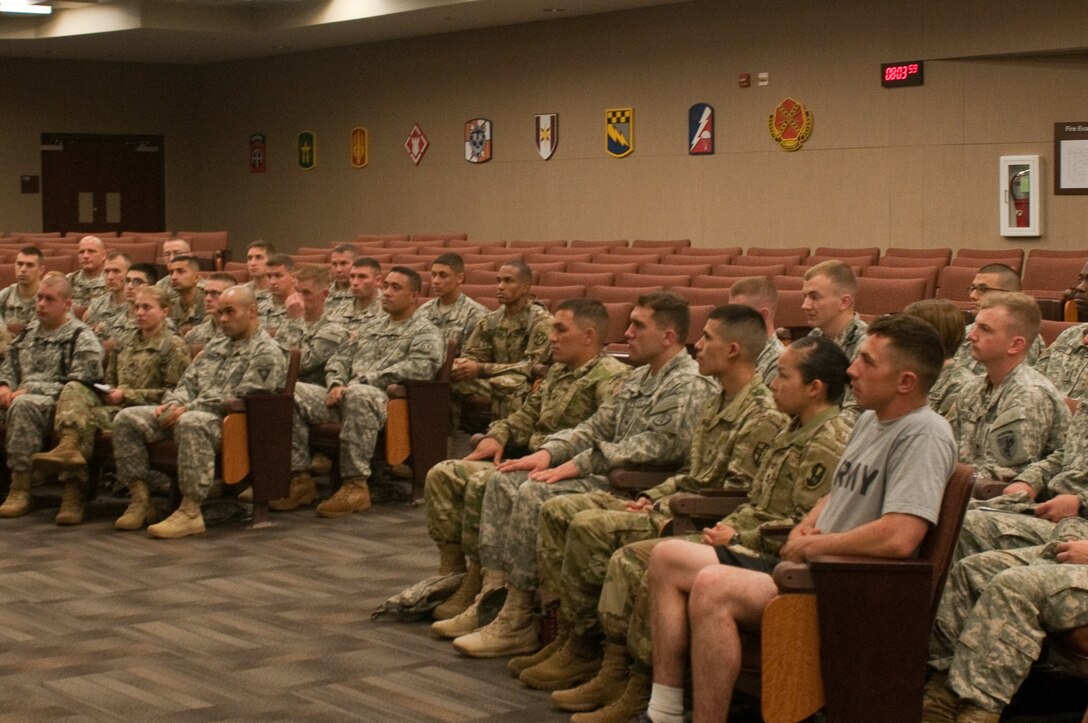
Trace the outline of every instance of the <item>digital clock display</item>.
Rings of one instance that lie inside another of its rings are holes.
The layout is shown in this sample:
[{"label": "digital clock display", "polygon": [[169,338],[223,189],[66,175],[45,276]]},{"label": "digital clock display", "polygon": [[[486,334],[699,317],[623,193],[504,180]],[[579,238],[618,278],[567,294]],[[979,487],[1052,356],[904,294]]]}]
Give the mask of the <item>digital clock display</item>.
[{"label": "digital clock display", "polygon": [[912,61],[911,62],[885,63],[881,65],[881,85],[887,88],[909,86],[923,86],[923,61]]}]

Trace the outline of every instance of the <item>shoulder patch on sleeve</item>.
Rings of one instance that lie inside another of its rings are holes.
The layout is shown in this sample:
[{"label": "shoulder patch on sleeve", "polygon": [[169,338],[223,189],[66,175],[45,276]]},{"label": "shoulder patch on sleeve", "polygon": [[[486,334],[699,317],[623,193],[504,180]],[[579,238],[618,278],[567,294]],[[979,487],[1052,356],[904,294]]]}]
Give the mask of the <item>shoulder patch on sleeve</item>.
[{"label": "shoulder patch on sleeve", "polygon": [[826,474],[826,466],[822,463],[818,463],[813,466],[810,474],[804,485],[809,489],[815,489],[819,487]]}]

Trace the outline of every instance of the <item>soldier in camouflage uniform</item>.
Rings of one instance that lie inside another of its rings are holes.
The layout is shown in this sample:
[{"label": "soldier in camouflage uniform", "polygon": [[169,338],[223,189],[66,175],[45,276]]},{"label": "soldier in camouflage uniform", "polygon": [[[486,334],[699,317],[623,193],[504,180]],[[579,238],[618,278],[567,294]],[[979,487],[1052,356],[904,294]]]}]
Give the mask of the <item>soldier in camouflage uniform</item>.
[{"label": "soldier in camouflage uniform", "polygon": [[[1020,274],[1006,265],[997,263],[986,265],[980,268],[968,289],[973,311],[977,314],[983,301],[991,292],[1019,292],[1021,288]],[[955,363],[964,367],[977,376],[985,372],[984,365],[973,358],[970,340],[965,340],[957,351],[954,359]],[[1044,341],[1038,335],[1031,343],[1026,357],[1029,364],[1034,364],[1045,349]],[[966,327],[966,333],[970,334],[976,324],[972,323]]]},{"label": "soldier in camouflage uniform", "polygon": [[776,334],[775,313],[778,302],[778,292],[768,276],[754,276],[741,279],[731,285],[729,295],[730,303],[748,306],[758,311],[765,321],[767,340],[756,361],[756,369],[766,385],[770,385],[777,374],[778,360],[785,347]]},{"label": "soldier in camouflage uniform", "polygon": [[1036,369],[1053,382],[1058,391],[1065,397],[1088,402],[1088,340],[1088,323],[1082,323],[1064,330],[1040,356],[1034,365]]},{"label": "soldier in camouflage uniform", "polygon": [[257,302],[257,309],[262,319],[268,314],[273,304],[272,294],[269,289],[268,262],[271,257],[276,254],[276,249],[271,243],[263,241],[254,241],[247,246],[246,269],[249,279],[245,285],[253,291]]},{"label": "soldier in camouflage uniform", "polygon": [[[277,332],[277,342],[287,349],[298,348],[301,353],[298,382],[316,387],[319,396],[324,390],[327,363],[347,340],[347,329],[324,315],[324,303],[328,293],[329,281],[328,268],[321,266],[303,266],[295,275],[295,292],[285,300],[288,320]],[[269,502],[270,510],[287,511],[312,502],[316,494],[316,486],[307,469],[293,468],[288,497]]]},{"label": "soldier in camouflage uniform", "polygon": [[294,260],[286,254],[275,254],[269,257],[267,264],[268,268],[267,278],[269,284],[268,289],[271,295],[271,304],[263,308],[261,312],[261,323],[269,334],[275,336],[279,328],[287,322],[288,318],[286,301],[295,290],[294,281]]},{"label": "soldier in camouflage uniform", "polygon": [[107,254],[103,275],[106,284],[104,293],[92,299],[84,315],[84,321],[96,334],[102,340],[112,338],[116,330],[124,325],[130,313],[130,304],[125,295],[125,280],[132,261],[125,252],[113,250]]},{"label": "soldier in camouflage uniform", "polygon": [[[101,430],[109,430],[116,415],[123,407],[158,404],[167,388],[172,388],[179,382],[190,361],[188,346],[166,324],[171,305],[168,295],[155,286],[142,288],[135,299],[135,316],[139,331],[127,337],[111,349],[104,387],[95,389],[75,380],[64,385],[56,404],[53,426],[58,443],[54,449],[31,456],[34,469],[44,474],[59,473],[62,479],[80,482],[87,479],[87,461],[91,459],[96,434]],[[152,510],[149,499],[135,490],[126,513],[115,523],[118,529],[139,529],[149,520]],[[82,495],[77,495],[63,523],[78,524],[82,519]]]},{"label": "soldier in camouflage uniform", "polygon": [[602,408],[575,428],[550,434],[535,454],[502,464],[487,481],[480,525],[480,557],[484,570],[506,573],[507,595],[503,609],[490,625],[455,639],[454,646],[464,654],[478,658],[531,652],[537,649],[537,636],[532,612],[534,591],[537,586],[536,533],[540,507],[552,496],[605,489],[607,472],[613,468],[645,464],[679,464],[687,454],[698,415],[716,389],[716,383],[698,374],[697,365],[684,348],[690,317],[687,302],[673,293],[655,292],[638,297],[627,333],[632,361],[645,364],[625,380],[613,403]]},{"label": "soldier in camouflage uniform", "polygon": [[340,468],[343,481],[339,491],[318,506],[317,513],[324,517],[340,517],[370,508],[368,481],[377,435],[385,424],[388,400],[385,389],[391,384],[411,380],[432,380],[444,361],[445,345],[436,327],[412,312],[422,283],[419,276],[413,269],[398,266],[391,269],[384,280],[382,302],[387,318],[367,327],[364,334],[342,347],[326,364],[326,390],[315,384],[296,384],[292,441],[292,470],[299,472],[310,469],[309,444],[309,425],[340,421]]},{"label": "soldier in camouflage uniform", "polygon": [[[491,423],[485,436],[465,459],[444,461],[428,471],[425,494],[429,533],[439,546],[442,573],[465,570],[467,557],[467,573],[455,594],[435,610],[435,618],[441,621],[458,615],[467,609],[481,589],[482,578],[478,546],[479,517],[487,478],[503,458],[536,451],[549,434],[575,426],[612,399],[631,367],[602,352],[608,325],[607,311],[598,300],[572,299],[561,302],[554,317],[551,338],[553,361],[545,377],[519,410],[509,416]],[[434,629],[440,636],[453,637],[472,630],[446,630],[448,626],[438,625]]]},{"label": "soldier in camouflage uniform", "polygon": [[945,299],[926,299],[909,304],[903,312],[928,322],[938,331],[945,360],[941,373],[929,393],[928,401],[931,408],[943,416],[947,417],[962,387],[975,378],[974,374],[964,366],[955,362],[954,357],[963,342],[965,334],[962,311],[952,302]]},{"label": "soldier in camouflage uniform", "polygon": [[147,495],[146,481],[150,472],[147,444],[167,438],[172,431],[178,446],[178,481],[183,497],[179,507],[168,519],[148,527],[148,535],[155,538],[176,538],[203,533],[205,529],[201,506],[213,483],[216,453],[221,444],[224,404],[231,399],[255,392],[272,392],[283,387],[286,380],[286,360],[282,349],[259,327],[256,300],[251,289],[236,285],[221,295],[218,310],[222,335],[212,340],[189,366],[175,389],[166,393],[158,406],[129,407],[120,411],[114,420],[113,443],[118,478],[129,487],[133,500]]},{"label": "soldier in camouflage uniform", "polygon": [[332,280],[328,288],[328,295],[325,301],[325,313],[331,316],[338,316],[349,310],[354,303],[354,297],[351,287],[351,271],[353,262],[358,256],[358,249],[351,243],[338,244],[330,253],[329,268]]},{"label": "soldier in camouflage uniform", "polygon": [[[67,382],[77,382],[88,385],[101,381],[103,350],[97,338],[87,326],[71,315],[71,287],[65,278],[58,275],[44,278],[38,288],[37,321],[24,329],[10,347],[0,367],[0,406],[7,409],[6,423],[7,463],[12,473],[10,492],[0,510],[0,517],[16,517],[26,514],[30,509],[31,456],[42,449],[43,437],[51,428],[55,402]],[[70,512],[79,495],[78,483],[65,485],[61,514]]]},{"label": "soldier in camouflage uniform", "polygon": [[74,306],[87,307],[93,298],[107,292],[103,271],[106,255],[106,250],[103,242],[96,236],[85,236],[79,243],[77,247],[77,260],[80,268],[67,274],[67,278],[72,288],[72,302]]},{"label": "soldier in camouflage uniform", "polygon": [[429,320],[439,328],[445,338],[455,340],[458,353],[462,349],[469,334],[475,327],[480,318],[488,313],[487,308],[460,292],[460,287],[464,280],[464,262],[460,255],[451,252],[440,255],[432,262],[430,270],[432,298],[426,301],[419,309],[419,313]]},{"label": "soldier in camouflage uniform", "polygon": [[[812,266],[804,275],[802,308],[808,322],[813,327],[809,335],[830,337],[852,361],[866,333],[867,326],[854,310],[857,287],[856,277],[849,266],[838,260],[828,260]],[[857,417],[859,410],[849,387],[842,402],[842,413],[852,423]]]},{"label": "soldier in camouflage uniform", "polygon": [[[691,542],[728,546],[746,554],[772,556],[778,554],[780,543],[759,533],[762,527],[799,521],[828,489],[832,471],[838,465],[851,427],[837,407],[845,389],[847,360],[841,349],[824,337],[806,337],[789,346],[780,361],[780,374],[772,385],[776,407],[791,416],[790,425],[781,431],[761,458],[748,495],[748,500],[713,528],[687,538]],[[650,648],[650,626],[645,578],[650,554],[661,538],[626,545],[611,555],[596,604],[597,621],[583,615],[573,629],[594,632],[598,621],[604,634],[604,662],[596,677],[578,688],[553,693],[553,703],[565,710],[587,710],[607,706],[590,720],[615,720],[632,711],[644,708],[649,692]],[[633,670],[628,671],[627,654],[634,656]]]},{"label": "soldier in camouflage uniform", "polygon": [[202,322],[207,314],[204,302],[204,291],[198,284],[199,260],[192,256],[176,256],[167,264],[172,292],[172,305],[170,317],[175,327],[185,333]]},{"label": "soldier in camouflage uniform", "polygon": [[345,326],[353,338],[370,325],[383,320],[384,315],[378,293],[383,281],[380,263],[369,257],[358,257],[352,264],[350,272],[350,289],[353,296],[353,303],[349,305],[341,305],[339,309],[331,309],[325,314],[332,320]]},{"label": "soldier in camouflage uniform", "polygon": [[206,314],[203,321],[189,330],[185,335],[185,342],[191,346],[202,345],[206,344],[219,334],[218,303],[222,293],[232,286],[236,285],[237,281],[230,275],[223,272],[215,272],[204,280],[204,287],[203,302]]},{"label": "soldier in camouflage uniform", "polygon": [[929,667],[934,671],[927,682],[924,715],[926,723],[944,721],[966,723],[996,723],[1041,653],[1046,633],[1088,626],[1088,518],[1088,510],[1082,505],[1079,516],[1059,522],[1046,545],[1020,549],[983,552],[958,561],[951,570],[938,609],[930,642]]},{"label": "soldier in camouflage uniform", "polygon": [[517,410],[529,392],[532,366],[547,361],[550,350],[548,341],[551,319],[546,308],[531,299],[531,270],[523,262],[511,261],[502,265],[498,272],[497,297],[503,307],[486,315],[477,322],[454,365],[452,372],[455,422],[460,420],[459,406],[463,400],[472,397],[490,399],[491,418],[502,418]]},{"label": "soldier in camouflage uniform", "polygon": [[[1024,361],[1031,341],[1037,337],[1040,320],[1038,306],[1030,297],[1017,293],[989,293],[982,301],[976,322],[968,336],[974,358],[985,366],[986,374],[964,385],[949,414],[949,420],[957,436],[961,461],[974,465],[979,478],[1010,480],[1032,463],[1044,458],[1061,443],[1069,420],[1069,413],[1065,401],[1051,382]],[[1005,492],[1014,492],[1018,485],[1013,484]]]},{"label": "soldier in camouflage uniform", "polygon": [[[175,257],[184,256],[189,256],[192,254],[190,242],[182,238],[171,238],[163,242],[161,254],[165,264],[168,268],[170,263]],[[164,291],[172,298],[175,294],[171,284],[171,279],[168,273],[156,282],[156,286]]]},{"label": "soldier in camouflage uniform", "polygon": [[547,501],[541,509],[537,547],[541,602],[546,606],[561,600],[559,611],[560,635],[550,652],[511,662],[512,667],[522,666],[519,678],[531,687],[545,689],[564,688],[591,676],[599,666],[601,649],[596,623],[597,601],[610,555],[625,544],[657,537],[670,518],[668,502],[677,493],[695,493],[711,489],[747,491],[770,444],[788,422],[787,416],[777,411],[770,392],[755,369],[755,363],[767,340],[766,323],[758,311],[748,306],[730,304],[713,310],[695,347],[700,374],[717,378],[722,393],[712,398],[702,412],[685,469],[652,488],[641,492],[634,501],[605,491],[561,496]]},{"label": "soldier in camouflage uniform", "polygon": [[35,317],[36,293],[43,272],[41,251],[33,246],[24,248],[17,252],[14,263],[16,282],[0,291],[0,325],[19,324],[25,325],[31,322]]}]

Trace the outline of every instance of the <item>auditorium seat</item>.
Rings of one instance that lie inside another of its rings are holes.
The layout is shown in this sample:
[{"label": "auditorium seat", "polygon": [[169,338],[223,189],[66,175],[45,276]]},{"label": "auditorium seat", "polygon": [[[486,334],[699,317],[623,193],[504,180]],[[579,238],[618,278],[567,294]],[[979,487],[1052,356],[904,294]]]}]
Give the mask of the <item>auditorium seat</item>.
[{"label": "auditorium seat", "polygon": [[808,247],[793,247],[789,248],[767,247],[750,247],[746,253],[749,256],[799,256],[803,259],[810,255],[810,251]]},{"label": "auditorium seat", "polygon": [[596,248],[628,247],[628,240],[571,240],[569,246],[572,248],[585,248],[589,247]]},{"label": "auditorium seat", "polygon": [[925,298],[933,298],[935,295],[940,266],[912,267],[870,266],[862,272],[862,277],[892,279],[907,279],[922,278],[926,280],[925,293]]},{"label": "auditorium seat", "polygon": [[1032,257],[1045,258],[1054,258],[1075,259],[1079,260],[1088,259],[1088,249],[1062,250],[1034,249],[1028,252],[1027,258],[1029,261]]},{"label": "auditorium seat", "polygon": [[[788,267],[785,275],[803,278],[805,275],[815,264],[802,264]],[[847,264],[856,277],[861,275],[862,270],[861,266]]]},{"label": "auditorium seat", "polygon": [[741,247],[733,246],[735,247],[689,247],[679,248],[674,252],[678,255],[689,256],[712,256],[727,255],[732,258],[741,255],[742,251]]},{"label": "auditorium seat", "polygon": [[888,279],[868,277],[857,278],[858,290],[855,302],[855,308],[857,312],[878,315],[901,312],[909,304],[926,298],[926,280],[922,278],[906,279]]},{"label": "auditorium seat", "polygon": [[496,241],[472,241],[457,239],[451,239],[448,245],[451,251],[459,252],[458,249],[468,246],[474,246],[492,248],[506,248],[505,242],[500,240]]},{"label": "auditorium seat", "polygon": [[71,255],[44,255],[42,261],[42,265],[45,271],[59,271],[63,273],[67,273],[72,271],[76,268],[75,257]]},{"label": "auditorium seat", "polygon": [[596,253],[593,256],[593,263],[635,263],[639,264],[646,263],[658,263],[663,255],[658,253],[647,253],[645,250],[639,249],[640,253],[613,253],[620,249],[615,249],[611,251]]},{"label": "auditorium seat", "polygon": [[1088,251],[1081,257],[1056,257],[1038,256],[1033,252],[1028,255],[1021,284],[1024,292],[1038,298],[1060,298],[1064,290],[1073,286],[1081,269],[1088,260]]},{"label": "auditorium seat", "polygon": [[568,271],[569,263],[565,261],[549,261],[542,262],[528,262],[535,276],[548,271]]},{"label": "auditorium seat", "polygon": [[61,239],[67,241],[77,243],[83,238],[87,236],[95,236],[105,240],[113,238],[119,235],[116,231],[106,230],[108,231],[93,231],[67,232]]},{"label": "auditorium seat", "polygon": [[803,288],[804,278],[799,275],[777,275],[772,278],[773,285],[779,290],[786,289],[799,290]]},{"label": "auditorium seat", "polygon": [[361,242],[408,242],[410,237],[406,234],[358,234],[355,240]]},{"label": "auditorium seat", "polygon": [[480,301],[481,297],[494,297],[496,292],[496,284],[494,278],[490,283],[486,283],[462,284],[460,288],[461,292],[474,299]]},{"label": "auditorium seat", "polygon": [[807,327],[808,323],[801,308],[803,297],[802,291],[794,289],[780,289],[778,293],[778,304],[775,314],[775,324],[780,327],[790,328]]},{"label": "auditorium seat", "polygon": [[499,264],[497,261],[474,261],[470,262],[466,261],[464,265],[466,271],[471,270],[482,270],[490,272],[494,275],[494,273],[497,269]]},{"label": "auditorium seat", "polygon": [[1053,343],[1059,334],[1067,329],[1077,325],[1078,322],[1058,321],[1047,319],[1042,319],[1040,329],[1040,335],[1047,346]]},{"label": "auditorium seat", "polygon": [[289,254],[290,258],[298,265],[324,265],[328,262],[327,257],[323,254]]},{"label": "auditorium seat", "polygon": [[947,247],[927,248],[890,247],[884,252],[884,256],[877,263],[883,266],[886,259],[893,258],[935,259],[938,266],[945,266],[950,263],[952,256],[952,249]]},{"label": "auditorium seat", "polygon": [[0,288],[5,288],[16,282],[14,263],[0,263]]},{"label": "auditorium seat", "polygon": [[658,260],[669,251],[667,249],[645,248],[621,247],[614,247],[606,250],[602,249],[597,254],[612,257],[637,257],[640,262]]},{"label": "auditorium seat", "polygon": [[624,302],[603,302],[609,317],[608,331],[606,335],[605,344],[622,344],[626,343],[625,333],[630,324],[630,314],[634,307],[634,301],[626,301]]},{"label": "auditorium seat", "polygon": [[455,248],[447,246],[438,246],[430,244],[418,248],[416,253],[421,255],[436,256],[446,253],[454,252],[462,255],[467,254],[478,254],[481,248],[479,245],[469,245]]},{"label": "auditorium seat", "polygon": [[536,249],[542,250],[546,248],[561,248],[567,246],[567,242],[563,240],[531,241],[527,240],[511,240],[508,245],[511,248],[524,249],[528,248]]},{"label": "auditorium seat", "polygon": [[1008,266],[1020,274],[1023,267],[1023,249],[959,249],[949,265],[969,267],[976,269],[988,264],[999,263]]},{"label": "auditorium seat", "polygon": [[693,256],[692,255],[668,254],[661,258],[660,263],[665,264],[678,264],[680,265],[702,263],[710,264],[711,266],[725,264],[729,264],[734,257],[733,255],[725,254]]},{"label": "auditorium seat", "polygon": [[533,248],[508,248],[495,246],[497,247],[481,247],[477,253],[482,256],[491,256],[506,259],[515,259],[522,260],[530,254],[543,254],[545,247],[542,246]]},{"label": "auditorium seat", "polygon": [[291,253],[308,255],[317,254],[321,254],[325,256],[327,261],[332,251],[331,247],[318,247],[300,246]]},{"label": "auditorium seat", "polygon": [[856,267],[862,270],[874,264],[872,257],[865,255],[847,255],[839,256],[813,255],[803,260],[802,265],[809,267],[825,261],[834,260],[844,263],[852,267]]},{"label": "auditorium seat", "polygon": [[859,247],[855,248],[839,247],[818,247],[813,251],[813,255],[818,257],[837,258],[867,256],[870,260],[870,265],[877,263],[880,256],[880,248],[875,246],[869,247]]},{"label": "auditorium seat", "polygon": [[392,266],[399,266],[411,269],[416,271],[422,275],[429,271],[430,265],[430,260],[421,260],[413,261],[395,260],[388,263],[381,263],[383,273],[387,273]]},{"label": "auditorium seat", "polygon": [[941,270],[948,265],[942,258],[934,257],[910,257],[884,256],[879,260],[878,267],[887,268],[921,268],[937,266]]},{"label": "auditorium seat", "polygon": [[967,287],[973,283],[977,268],[950,265],[943,268],[939,275],[936,297],[951,300],[962,308],[970,308],[971,304]]},{"label": "auditorium seat", "polygon": [[663,286],[667,288],[690,286],[692,276],[684,274],[663,274],[621,273],[616,276],[615,284],[619,286],[637,287],[642,286]]},{"label": "auditorium seat", "polygon": [[616,280],[616,274],[611,272],[585,273],[577,273],[550,271],[540,274],[540,284],[548,286],[562,286],[579,285],[589,287],[600,285],[612,285]]},{"label": "auditorium seat", "polygon": [[463,291],[465,285],[469,285],[473,286],[489,284],[493,292],[496,285],[496,270],[476,269],[470,269],[466,268],[462,289]]},{"label": "auditorium seat", "polygon": [[641,239],[632,241],[631,247],[638,248],[662,248],[677,249],[691,246],[691,239],[661,240],[649,240]]},{"label": "auditorium seat", "polygon": [[501,305],[497,298],[493,296],[477,296],[472,298],[488,309],[492,311],[496,310],[501,307]]},{"label": "auditorium seat", "polygon": [[526,254],[525,258],[527,262],[531,262],[532,258],[538,261],[549,260],[562,260],[568,262],[591,262],[595,254],[592,250],[582,249],[573,249],[558,247],[554,247],[546,250],[542,253]]},{"label": "auditorium seat", "polygon": [[625,287],[606,285],[590,286],[587,291],[587,298],[594,299],[606,303],[610,303],[628,301],[633,303],[642,294],[665,290],[660,286],[638,287]]},{"label": "auditorium seat", "polygon": [[712,272],[715,276],[747,277],[748,276],[766,276],[771,277],[777,275],[784,275],[787,267],[783,264],[773,264],[757,266],[728,264],[714,266]]},{"label": "auditorium seat", "polygon": [[701,264],[675,264],[653,263],[644,263],[639,266],[638,271],[645,274],[682,274],[694,277],[694,276],[710,274],[713,265],[709,263]]},{"label": "auditorium seat", "polygon": [[620,262],[618,261],[614,263],[596,262],[573,262],[568,265],[567,271],[574,273],[616,273],[635,272],[639,271],[639,263],[635,262]]},{"label": "auditorium seat", "polygon": [[713,307],[720,306],[729,303],[730,294],[728,288],[707,288],[685,287],[678,287],[672,290],[677,294],[688,300],[691,305],[709,305]]},{"label": "auditorium seat", "polygon": [[111,239],[105,245],[107,251],[117,250],[122,251],[130,258],[133,263],[145,263],[156,264],[158,257],[158,244],[153,242],[149,243],[118,243],[116,239]]},{"label": "auditorium seat", "polygon": [[395,249],[391,256],[391,260],[394,265],[399,264],[405,265],[421,263],[429,266],[434,257],[429,255],[421,255],[414,253],[403,253]]},{"label": "auditorium seat", "polygon": [[737,276],[701,275],[693,277],[691,286],[695,288],[731,288],[734,283],[744,278],[751,278],[751,275]]},{"label": "auditorium seat", "polygon": [[711,312],[716,308],[717,304],[693,304],[689,305],[690,320],[688,333],[686,341],[687,346],[692,347],[697,343],[702,336],[704,328],[709,318]]},{"label": "auditorium seat", "polygon": [[532,292],[538,300],[546,302],[550,310],[554,311],[557,304],[562,301],[569,299],[584,297],[586,292],[586,286],[579,285],[555,286],[540,285],[533,287]]},{"label": "auditorium seat", "polygon": [[448,246],[450,241],[455,240],[464,241],[468,239],[467,233],[463,232],[457,233],[431,234],[411,234],[411,241],[434,242],[438,242],[432,245],[439,245]]},{"label": "auditorium seat", "polygon": [[780,264],[787,267],[799,265],[805,257],[801,255],[793,254],[771,255],[766,254],[762,255],[743,255],[733,258],[732,265],[739,266],[764,266],[774,264]]}]

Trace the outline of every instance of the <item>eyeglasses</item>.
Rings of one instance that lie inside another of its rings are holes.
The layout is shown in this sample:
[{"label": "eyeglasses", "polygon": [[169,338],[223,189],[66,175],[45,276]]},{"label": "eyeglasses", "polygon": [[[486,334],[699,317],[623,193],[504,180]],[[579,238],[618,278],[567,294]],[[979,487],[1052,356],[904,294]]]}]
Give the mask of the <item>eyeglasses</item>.
[{"label": "eyeglasses", "polygon": [[993,287],[990,287],[984,284],[971,284],[966,287],[967,293],[977,292],[980,295],[984,295],[990,292],[1004,292],[1005,290]]},{"label": "eyeglasses", "polygon": [[136,286],[145,285],[148,283],[146,280],[138,278],[126,278],[124,282],[126,286],[127,285],[131,285]]}]

